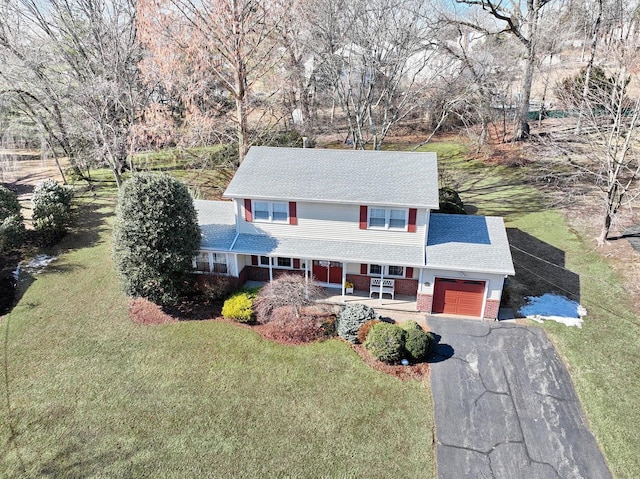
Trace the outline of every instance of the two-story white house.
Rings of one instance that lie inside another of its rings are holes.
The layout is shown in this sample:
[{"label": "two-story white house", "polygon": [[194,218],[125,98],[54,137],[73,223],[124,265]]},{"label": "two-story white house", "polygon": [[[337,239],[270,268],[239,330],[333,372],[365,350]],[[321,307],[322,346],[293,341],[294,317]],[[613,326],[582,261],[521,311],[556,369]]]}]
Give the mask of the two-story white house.
[{"label": "two-story white house", "polygon": [[223,195],[233,201],[196,201],[202,235],[201,250],[194,263],[197,271],[236,276],[241,280],[269,281],[283,272],[295,272],[323,286],[341,288],[343,296],[346,282],[352,282],[358,291],[415,296],[418,311],[487,318],[497,317],[505,276],[515,274],[506,233],[502,218],[431,213],[439,208],[437,160],[435,153],[427,153],[252,147]]}]

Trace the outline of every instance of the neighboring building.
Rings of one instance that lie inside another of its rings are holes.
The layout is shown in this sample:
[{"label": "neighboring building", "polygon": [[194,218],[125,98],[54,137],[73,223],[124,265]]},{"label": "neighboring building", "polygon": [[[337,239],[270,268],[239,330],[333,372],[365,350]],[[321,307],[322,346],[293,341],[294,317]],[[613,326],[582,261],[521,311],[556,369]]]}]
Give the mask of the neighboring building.
[{"label": "neighboring building", "polygon": [[284,271],[297,273],[324,286],[344,289],[346,282],[352,282],[357,290],[415,296],[419,311],[489,318],[497,317],[505,276],[515,274],[502,218],[431,213],[439,208],[437,161],[435,153],[396,152],[252,147],[223,195],[233,201],[195,201],[202,233],[201,252],[193,263],[198,271],[236,276],[243,282],[249,280],[268,281]]}]

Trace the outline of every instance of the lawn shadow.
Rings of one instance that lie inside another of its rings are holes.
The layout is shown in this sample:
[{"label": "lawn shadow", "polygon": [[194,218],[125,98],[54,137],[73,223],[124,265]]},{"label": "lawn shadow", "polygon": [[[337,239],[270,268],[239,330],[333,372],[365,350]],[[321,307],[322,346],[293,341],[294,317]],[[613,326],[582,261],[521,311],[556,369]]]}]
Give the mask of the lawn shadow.
[{"label": "lawn shadow", "polygon": [[508,285],[509,301],[516,312],[525,303],[524,296],[541,296],[548,293],[564,296],[579,303],[580,299],[580,279],[579,275],[566,268],[566,255],[564,251],[549,244],[517,228],[507,228],[507,234],[511,248],[512,257],[516,274],[513,278],[509,278]]}]

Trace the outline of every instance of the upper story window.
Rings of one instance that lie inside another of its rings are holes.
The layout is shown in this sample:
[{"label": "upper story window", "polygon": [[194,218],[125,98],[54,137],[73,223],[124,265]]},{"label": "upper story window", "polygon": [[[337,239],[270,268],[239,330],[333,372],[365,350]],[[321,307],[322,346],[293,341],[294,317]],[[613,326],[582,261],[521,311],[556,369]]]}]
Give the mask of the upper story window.
[{"label": "upper story window", "polygon": [[289,204],[286,202],[270,202],[253,200],[253,221],[277,222],[288,223],[289,221]]},{"label": "upper story window", "polygon": [[369,210],[368,227],[374,229],[386,229],[406,231],[407,225],[408,211],[405,209],[377,208],[371,207]]}]

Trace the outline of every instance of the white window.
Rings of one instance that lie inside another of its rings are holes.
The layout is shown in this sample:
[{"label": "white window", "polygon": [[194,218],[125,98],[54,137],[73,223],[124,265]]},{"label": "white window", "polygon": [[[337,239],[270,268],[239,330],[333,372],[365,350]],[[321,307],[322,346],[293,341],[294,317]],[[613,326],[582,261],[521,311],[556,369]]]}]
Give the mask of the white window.
[{"label": "white window", "polygon": [[384,277],[404,277],[404,266],[399,266],[393,265],[382,267],[384,266],[373,264],[369,264],[369,275],[374,276],[381,276],[384,267]]},{"label": "white window", "polygon": [[289,223],[289,206],[287,202],[270,202],[253,200],[253,215],[254,221]]},{"label": "white window", "polygon": [[402,209],[369,208],[369,228],[377,229],[407,230],[408,214],[408,210]]},{"label": "white window", "polygon": [[221,274],[228,274],[227,254],[223,253],[215,253],[203,251],[200,251],[194,259],[194,267],[196,271],[204,273],[209,273],[211,272]]},{"label": "white window", "polygon": [[220,274],[228,274],[227,255],[222,253],[212,253],[212,258],[213,272]]},{"label": "white window", "polygon": [[194,260],[194,264],[195,270],[199,272],[203,272],[207,273],[210,272],[209,256],[208,252],[204,252],[200,251],[197,255]]},{"label": "white window", "polygon": [[254,201],[254,220],[259,221],[270,221],[269,203],[261,201]]},{"label": "white window", "polygon": [[289,269],[293,268],[293,262],[292,258],[286,257],[280,257],[270,258],[266,256],[260,256],[260,265],[268,267],[271,263],[275,267],[281,268],[285,268]]},{"label": "white window", "polygon": [[388,276],[404,277],[404,267],[400,266],[397,266],[391,265],[389,266],[388,267]]},{"label": "white window", "polygon": [[369,267],[369,274],[372,275],[380,276],[382,272],[382,266],[380,265],[370,264]]},{"label": "white window", "polygon": [[292,267],[292,258],[278,257],[277,260],[277,264],[279,267],[290,268]]}]

